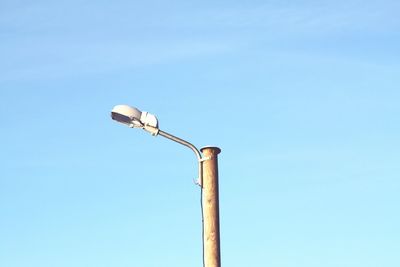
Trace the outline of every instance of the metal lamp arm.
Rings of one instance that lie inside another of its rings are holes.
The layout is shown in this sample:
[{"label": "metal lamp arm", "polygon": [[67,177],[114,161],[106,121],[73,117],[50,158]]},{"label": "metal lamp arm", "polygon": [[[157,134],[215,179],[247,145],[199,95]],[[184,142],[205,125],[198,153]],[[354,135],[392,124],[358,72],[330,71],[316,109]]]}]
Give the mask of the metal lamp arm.
[{"label": "metal lamp arm", "polygon": [[161,130],[158,130],[158,135],[160,135],[166,138],[185,146],[191,149],[195,154],[197,158],[198,162],[198,175],[199,175],[197,183],[198,183],[201,188],[202,186],[202,156],[199,150],[192,144],[184,140],[173,135],[168,133]]}]

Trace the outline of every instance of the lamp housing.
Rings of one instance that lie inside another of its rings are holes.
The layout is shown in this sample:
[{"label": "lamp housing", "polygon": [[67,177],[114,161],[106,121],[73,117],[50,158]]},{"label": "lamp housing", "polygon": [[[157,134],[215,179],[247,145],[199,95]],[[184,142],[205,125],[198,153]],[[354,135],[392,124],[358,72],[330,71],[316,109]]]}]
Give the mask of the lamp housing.
[{"label": "lamp housing", "polygon": [[111,112],[111,118],[116,121],[120,123],[124,124],[131,128],[141,128],[147,131],[153,135],[157,135],[159,131],[158,125],[158,121],[155,115],[151,114],[147,112],[143,112],[136,108],[126,105],[116,105]]}]

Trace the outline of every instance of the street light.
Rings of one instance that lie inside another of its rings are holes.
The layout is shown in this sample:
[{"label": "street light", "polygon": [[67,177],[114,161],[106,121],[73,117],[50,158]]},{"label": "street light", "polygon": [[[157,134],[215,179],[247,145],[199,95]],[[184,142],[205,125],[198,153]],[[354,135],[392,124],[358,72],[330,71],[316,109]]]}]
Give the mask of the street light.
[{"label": "street light", "polygon": [[218,174],[218,154],[222,151],[217,147],[208,146],[200,149],[200,151],[192,144],[171,134],[165,132],[159,129],[158,120],[154,115],[147,112],[143,112],[136,108],[126,105],[116,105],[111,112],[111,118],[116,121],[126,125],[132,128],[141,128],[155,136],[159,135],[183,145],[191,149],[196,155],[198,163],[198,177],[197,184],[201,187],[202,199],[203,233],[203,265],[206,267],[221,267],[220,250],[219,212]]}]

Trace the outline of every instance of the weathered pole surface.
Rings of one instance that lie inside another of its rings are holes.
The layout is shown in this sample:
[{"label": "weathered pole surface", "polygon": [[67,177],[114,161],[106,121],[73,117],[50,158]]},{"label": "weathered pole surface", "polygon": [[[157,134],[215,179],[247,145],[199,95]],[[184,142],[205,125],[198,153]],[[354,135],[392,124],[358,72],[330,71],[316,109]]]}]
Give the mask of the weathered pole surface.
[{"label": "weathered pole surface", "polygon": [[204,154],[203,169],[202,188],[203,192],[203,208],[204,230],[204,257],[205,267],[221,267],[220,244],[220,234],[219,211],[219,201],[218,168],[218,154],[222,151],[217,147],[205,147],[200,150]]}]

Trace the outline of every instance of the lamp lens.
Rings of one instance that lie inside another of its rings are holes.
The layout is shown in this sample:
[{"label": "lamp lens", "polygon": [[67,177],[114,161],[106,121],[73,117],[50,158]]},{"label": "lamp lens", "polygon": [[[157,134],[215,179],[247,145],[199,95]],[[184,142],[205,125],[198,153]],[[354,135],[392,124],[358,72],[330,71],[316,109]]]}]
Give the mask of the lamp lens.
[{"label": "lamp lens", "polygon": [[112,112],[111,111],[111,115],[112,119],[122,123],[128,124],[132,122],[132,119],[128,117],[118,113]]}]

